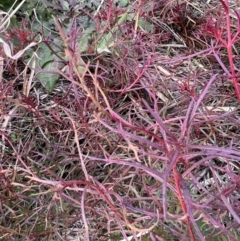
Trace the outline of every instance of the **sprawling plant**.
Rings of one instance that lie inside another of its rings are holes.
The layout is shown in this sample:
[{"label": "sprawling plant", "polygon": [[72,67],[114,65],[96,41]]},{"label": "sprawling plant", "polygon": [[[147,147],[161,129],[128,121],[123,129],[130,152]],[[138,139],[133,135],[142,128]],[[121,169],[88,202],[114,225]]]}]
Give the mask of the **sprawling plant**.
[{"label": "sprawling plant", "polygon": [[0,184],[0,240],[171,240],[201,241],[240,240],[239,152],[240,141],[239,124],[239,63],[238,59],[239,19],[236,2],[220,0],[218,5],[212,2],[163,0],[159,1],[110,1],[76,1],[72,0],[54,1],[41,0],[35,1],[25,1],[21,8],[11,16],[13,9],[3,16],[8,16],[1,21],[0,70]]}]

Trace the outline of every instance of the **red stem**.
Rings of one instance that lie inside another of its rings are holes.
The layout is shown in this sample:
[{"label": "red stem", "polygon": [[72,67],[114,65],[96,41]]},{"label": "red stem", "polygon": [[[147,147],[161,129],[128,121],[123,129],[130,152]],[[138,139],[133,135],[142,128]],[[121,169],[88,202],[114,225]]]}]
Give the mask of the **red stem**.
[{"label": "red stem", "polygon": [[[236,93],[237,96],[240,101],[240,91],[238,83],[238,80],[236,76],[233,59],[232,47],[234,39],[232,38],[231,33],[231,23],[229,11],[228,6],[228,0],[225,2],[224,2],[221,0],[220,1],[224,8],[226,15],[226,19],[227,33],[228,43],[226,44],[225,45],[227,49],[229,62],[230,67],[232,75],[232,79]],[[222,42],[224,43],[223,40]]]},{"label": "red stem", "polygon": [[176,162],[173,168],[173,171],[174,179],[178,195],[178,199],[180,203],[182,209],[186,217],[186,219],[185,219],[188,226],[188,228],[190,235],[192,241],[196,241],[194,233],[192,229],[192,228],[189,216],[188,215],[186,204],[184,200],[184,199],[181,188],[180,184],[182,179],[181,174],[178,173],[177,167],[177,163]]}]

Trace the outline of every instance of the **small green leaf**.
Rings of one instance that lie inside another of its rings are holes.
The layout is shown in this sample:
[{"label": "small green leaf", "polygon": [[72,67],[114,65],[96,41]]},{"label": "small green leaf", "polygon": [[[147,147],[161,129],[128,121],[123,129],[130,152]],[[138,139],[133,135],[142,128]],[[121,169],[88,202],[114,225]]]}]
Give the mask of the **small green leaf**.
[{"label": "small green leaf", "polygon": [[80,74],[80,75],[84,74],[86,69],[84,68],[86,67],[80,66],[79,66],[75,69],[74,70],[76,74]]},{"label": "small green leaf", "polygon": [[81,39],[78,44],[78,47],[81,53],[83,53],[87,51],[89,46],[89,41],[91,37],[92,33],[95,30],[91,27],[89,28],[87,28],[84,33],[82,37],[81,38]]},{"label": "small green leaf", "polygon": [[60,0],[60,3],[63,9],[63,10],[67,11],[71,10],[69,8],[69,3],[68,2],[64,0]]},{"label": "small green leaf", "polygon": [[13,141],[17,141],[18,139],[17,135],[15,133],[11,133],[10,135],[10,139]]},{"label": "small green leaf", "polygon": [[124,7],[128,6],[129,2],[129,0],[116,0],[118,1],[114,1],[118,3],[118,6],[123,7]]},{"label": "small green leaf", "polygon": [[153,31],[153,25],[151,23],[146,20],[142,18],[140,18],[138,22],[138,26],[143,30],[147,32],[148,32],[148,33]]},{"label": "small green leaf", "polygon": [[110,41],[112,36],[112,34],[109,35],[108,33],[106,36],[105,34],[97,48],[97,53],[99,54],[106,53],[110,53],[112,52],[108,49],[111,48],[114,44],[114,42],[112,41]]},{"label": "small green leaf", "polygon": [[[37,75],[37,77],[40,82],[43,86],[48,92],[52,92],[56,84],[56,83],[60,76],[61,75],[57,73],[53,73],[53,72],[57,72],[59,69],[63,68],[60,61],[59,60],[52,52],[44,43],[41,43],[39,47],[38,54],[37,66],[41,68],[42,71]],[[61,55],[61,52],[57,54]]]},{"label": "small green leaf", "polygon": [[[43,86],[48,92],[52,92],[56,84],[56,83],[60,76],[60,74],[50,73],[39,73],[37,76],[40,82]],[[48,71],[55,71],[57,70],[56,63],[55,61],[51,61],[53,62],[48,62],[48,63],[44,65],[43,70]]]},{"label": "small green leaf", "polygon": [[127,11],[126,13],[122,14],[119,19],[117,23],[111,30],[108,34],[104,34],[100,42],[97,47],[97,53],[100,54],[105,52],[106,53],[110,53],[112,52],[108,49],[114,46],[114,37],[113,37],[119,25],[120,25],[127,20],[128,15]]}]

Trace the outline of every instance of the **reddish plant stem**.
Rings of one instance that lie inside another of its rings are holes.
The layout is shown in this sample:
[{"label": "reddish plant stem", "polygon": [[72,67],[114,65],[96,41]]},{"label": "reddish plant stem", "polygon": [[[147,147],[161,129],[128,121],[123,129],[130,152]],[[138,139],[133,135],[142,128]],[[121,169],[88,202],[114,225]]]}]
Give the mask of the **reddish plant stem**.
[{"label": "reddish plant stem", "polygon": [[233,60],[232,45],[233,44],[231,36],[230,21],[230,17],[229,12],[226,17],[227,27],[228,43],[226,47],[227,47],[228,56],[230,68],[231,68],[232,78],[233,83],[235,88],[236,94],[239,100],[240,100],[240,90],[238,84],[238,80],[236,76]]},{"label": "reddish plant stem", "polygon": [[[229,62],[230,67],[232,76],[232,82],[233,82],[237,97],[240,101],[240,91],[236,74],[234,66],[232,49],[233,42],[234,44],[235,37],[232,38],[231,33],[231,21],[230,17],[229,10],[228,0],[225,0],[225,3],[223,0],[219,0],[221,3],[223,7],[226,14],[226,18],[227,36],[227,44],[221,36],[220,37],[221,42],[224,44],[227,49]],[[235,35],[236,37],[239,33],[239,27],[236,35]]]},{"label": "reddish plant stem", "polygon": [[177,196],[180,203],[182,209],[186,217],[185,220],[187,224],[190,235],[192,241],[196,241],[195,237],[191,224],[189,216],[187,211],[187,207],[185,202],[184,199],[181,188],[181,183],[183,180],[181,179],[183,179],[180,173],[178,172],[177,167],[177,162],[176,162],[173,167],[173,171],[174,179],[178,196]]}]

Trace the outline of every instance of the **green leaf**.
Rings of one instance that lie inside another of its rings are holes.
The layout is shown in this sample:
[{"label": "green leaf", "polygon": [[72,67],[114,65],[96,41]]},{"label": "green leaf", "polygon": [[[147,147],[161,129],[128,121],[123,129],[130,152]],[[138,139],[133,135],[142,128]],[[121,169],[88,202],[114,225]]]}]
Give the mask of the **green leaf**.
[{"label": "green leaf", "polygon": [[153,25],[148,21],[143,18],[140,18],[138,22],[138,26],[143,30],[144,30],[149,33],[150,32],[154,31],[153,30]]},{"label": "green leaf", "polygon": [[5,11],[9,10],[15,1],[16,0],[1,0],[0,9],[1,9]]},{"label": "green leaf", "polygon": [[118,6],[123,7],[124,7],[128,6],[129,2],[129,0],[116,0],[114,1],[116,5],[117,2],[118,4]]},{"label": "green leaf", "polygon": [[60,63],[57,57],[53,55],[51,50],[44,44],[42,43],[39,48],[38,55],[39,58],[37,62],[38,62],[37,65],[38,66],[42,69],[42,72],[37,75],[37,77],[40,82],[43,86],[48,92],[52,92],[56,84],[56,83],[60,76],[60,74],[54,73],[48,73],[56,71],[55,72],[59,69],[63,67],[64,66],[60,66]]},{"label": "green leaf", "polygon": [[108,49],[114,46],[114,37],[113,37],[119,25],[126,21],[128,16],[128,15],[127,11],[126,13],[122,14],[117,23],[111,30],[108,34],[104,34],[100,42],[97,47],[97,53],[101,54],[102,53],[110,53],[112,52]]},{"label": "green leaf", "polygon": [[69,5],[69,3],[68,2],[64,0],[60,0],[60,3],[63,9],[63,10],[68,11],[70,10]]},{"label": "green leaf", "polygon": [[11,133],[10,135],[10,139],[14,142],[18,140],[18,138],[16,134],[15,133]]},{"label": "green leaf", "polygon": [[78,44],[78,47],[81,53],[83,53],[87,51],[89,47],[89,41],[91,38],[92,34],[94,30],[94,28],[90,27],[86,29]]},{"label": "green leaf", "polygon": [[40,45],[39,43],[39,48],[37,53],[38,55],[38,64],[41,68],[42,67],[48,62],[53,61],[53,58],[51,50],[43,43],[41,43]]},{"label": "green leaf", "polygon": [[[37,76],[40,82],[43,86],[48,92],[52,92],[53,91],[57,81],[59,79],[60,75],[61,74],[49,73],[39,73]],[[54,61],[50,62],[49,62],[43,66],[43,71],[56,71],[57,69],[56,62]]]}]

